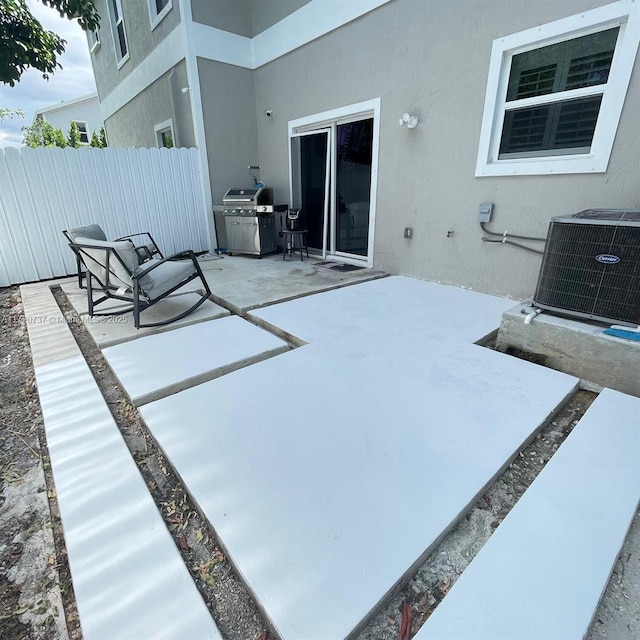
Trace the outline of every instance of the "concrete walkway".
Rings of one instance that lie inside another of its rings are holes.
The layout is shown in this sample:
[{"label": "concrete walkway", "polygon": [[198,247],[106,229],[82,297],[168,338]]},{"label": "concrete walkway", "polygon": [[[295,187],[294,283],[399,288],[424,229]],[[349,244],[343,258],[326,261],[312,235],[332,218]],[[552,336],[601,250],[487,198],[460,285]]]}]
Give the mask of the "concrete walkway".
[{"label": "concrete walkway", "polygon": [[30,285],[21,288],[45,430],[81,626],[84,640],[139,640],[146,637],[179,640],[186,638],[222,639],[165,525],[111,414],[48,286]]},{"label": "concrete walkway", "polygon": [[[119,333],[115,341],[109,341],[110,324],[102,320],[103,344],[136,340],[104,351],[130,396],[139,401],[145,421],[214,528],[234,565],[283,640],[335,640],[352,635],[397,583],[418,564],[579,384],[578,379],[488,350],[473,344],[495,330],[512,301],[406,278],[383,278],[368,271],[337,274],[309,262],[233,258],[203,264],[218,304],[206,322],[146,337]],[[95,589],[97,573],[82,575],[94,551],[85,534],[103,528],[97,493],[78,491],[75,465],[90,483],[89,467],[79,459],[85,447],[92,456],[101,419],[88,410],[105,402],[91,393],[88,405],[62,393],[69,380],[85,380],[89,369],[78,378],[77,354],[46,352],[46,345],[67,341],[68,326],[53,324],[53,337],[33,323],[34,360],[48,438],[54,438],[51,456],[65,530],[70,527],[73,550],[69,549],[73,578]],[[100,637],[111,617],[127,610],[128,600],[112,597],[114,606],[98,619],[92,606],[97,593],[80,588],[78,604],[85,638]],[[166,628],[177,637],[217,637],[201,616],[191,589],[174,584],[192,601],[183,608],[195,617]],[[127,451],[98,447],[108,457],[92,460],[107,475],[128,457]],[[127,521],[131,500],[109,500],[111,521]],[[141,579],[134,594],[161,607],[163,600]],[[41,309],[33,298],[24,302],[30,317],[57,313],[48,301]],[[141,517],[140,526],[156,529],[156,514]],[[153,610],[135,620],[141,631],[154,615]],[[22,294],[47,297],[45,284]],[[153,371],[141,386],[145,357]],[[123,563],[125,579],[139,580]],[[155,637],[152,627],[138,637]],[[192,634],[187,625],[205,625]],[[244,316],[227,318],[229,310]],[[638,411],[640,399],[630,399]],[[198,354],[198,343],[208,345]]]}]

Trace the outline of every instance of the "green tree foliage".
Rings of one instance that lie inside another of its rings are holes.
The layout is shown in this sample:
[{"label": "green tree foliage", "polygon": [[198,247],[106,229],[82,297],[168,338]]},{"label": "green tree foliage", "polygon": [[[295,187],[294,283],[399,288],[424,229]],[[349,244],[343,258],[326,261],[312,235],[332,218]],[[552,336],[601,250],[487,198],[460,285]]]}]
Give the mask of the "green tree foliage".
[{"label": "green tree foliage", "polygon": [[82,146],[81,136],[80,131],[76,122],[75,121],[71,121],[69,132],[67,140],[67,145],[74,148],[78,148]]},{"label": "green tree foliage", "polygon": [[107,148],[106,134],[103,126],[99,132],[94,131],[91,137],[90,144],[91,147],[100,148]]},{"label": "green tree foliage", "polygon": [[16,109],[0,108],[0,122],[17,117],[24,117],[24,111],[21,109]]},{"label": "green tree foliage", "polygon": [[[45,80],[61,66],[57,58],[65,51],[66,42],[53,32],[45,30],[29,9],[25,0],[0,0],[0,82],[14,86],[27,68],[32,67],[42,72]],[[81,27],[86,30],[93,30],[99,26],[99,17],[92,0],[41,0],[42,4],[56,9],[61,16],[70,19],[77,19]]]},{"label": "green tree foliage", "polygon": [[32,125],[21,127],[24,134],[23,140],[23,144],[32,148],[45,147],[59,147],[63,148],[67,146],[67,141],[64,134],[61,129],[52,127],[52,125],[41,118],[37,118]]}]

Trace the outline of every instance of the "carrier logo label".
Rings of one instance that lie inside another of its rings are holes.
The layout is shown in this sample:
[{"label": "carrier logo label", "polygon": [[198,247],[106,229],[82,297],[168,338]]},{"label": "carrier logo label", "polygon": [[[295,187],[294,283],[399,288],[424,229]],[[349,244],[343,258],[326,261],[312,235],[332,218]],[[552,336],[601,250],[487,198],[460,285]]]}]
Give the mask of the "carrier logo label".
[{"label": "carrier logo label", "polygon": [[596,260],[601,263],[608,264],[616,264],[620,262],[621,258],[617,256],[609,254],[601,254],[596,256]]}]

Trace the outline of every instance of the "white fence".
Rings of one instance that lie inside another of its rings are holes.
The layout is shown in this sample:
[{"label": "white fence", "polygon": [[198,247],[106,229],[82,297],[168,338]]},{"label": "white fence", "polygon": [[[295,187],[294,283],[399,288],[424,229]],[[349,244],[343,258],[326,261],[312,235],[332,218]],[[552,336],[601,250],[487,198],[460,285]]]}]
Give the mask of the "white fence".
[{"label": "white fence", "polygon": [[75,273],[75,259],[61,230],[95,223],[101,226],[109,239],[149,230],[165,255],[186,249],[201,251],[209,248],[208,210],[203,197],[202,180],[197,149],[110,149],[80,148],[57,149],[0,148],[0,286],[43,280]]}]

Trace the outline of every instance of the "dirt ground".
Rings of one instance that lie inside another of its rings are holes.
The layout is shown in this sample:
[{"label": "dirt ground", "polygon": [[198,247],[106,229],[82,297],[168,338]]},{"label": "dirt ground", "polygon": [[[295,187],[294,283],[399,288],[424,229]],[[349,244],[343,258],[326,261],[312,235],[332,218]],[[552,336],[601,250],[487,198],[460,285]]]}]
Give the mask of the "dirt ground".
[{"label": "dirt ground", "polygon": [[[0,289],[0,637],[4,640],[79,640],[81,636],[51,473],[18,288]],[[255,640],[266,637],[267,623],[230,564],[211,529],[150,436],[137,410],[130,404],[99,351],[66,302],[63,294],[57,293],[58,300],[140,470],[193,577],[225,640]],[[356,640],[397,640],[401,629],[403,605],[410,605],[412,635],[415,634],[588,408],[596,394],[581,390],[523,451],[425,561],[399,593],[389,596],[377,614],[361,630]],[[596,615],[588,640],[637,640],[640,636],[640,517],[638,513]],[[563,576],[549,576],[551,582]]]}]

